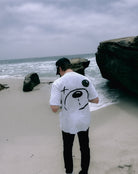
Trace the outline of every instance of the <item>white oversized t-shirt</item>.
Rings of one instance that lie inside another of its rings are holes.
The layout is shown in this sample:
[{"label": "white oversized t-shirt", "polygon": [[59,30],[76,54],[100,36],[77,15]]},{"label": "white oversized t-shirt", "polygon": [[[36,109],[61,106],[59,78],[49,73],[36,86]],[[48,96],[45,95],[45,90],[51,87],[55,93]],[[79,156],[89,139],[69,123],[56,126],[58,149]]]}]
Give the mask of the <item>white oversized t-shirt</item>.
[{"label": "white oversized t-shirt", "polygon": [[68,72],[54,82],[52,86],[51,93],[50,101],[50,105],[54,105],[61,106],[62,108],[60,114],[60,124],[61,130],[68,133],[75,134],[80,131],[84,131],[88,129],[90,125],[91,116],[89,108],[89,100],[91,100],[97,97],[98,97],[98,95],[95,89],[90,80],[86,77],[75,72]]}]

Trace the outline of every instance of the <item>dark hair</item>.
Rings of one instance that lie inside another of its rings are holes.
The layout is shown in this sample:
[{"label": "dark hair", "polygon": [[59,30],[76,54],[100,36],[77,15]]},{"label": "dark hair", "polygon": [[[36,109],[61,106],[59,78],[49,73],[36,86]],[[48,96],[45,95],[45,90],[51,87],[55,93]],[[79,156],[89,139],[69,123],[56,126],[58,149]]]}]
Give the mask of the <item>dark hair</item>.
[{"label": "dark hair", "polygon": [[68,59],[64,57],[60,59],[56,62],[57,72],[56,74],[59,75],[59,68],[60,66],[62,70],[65,71],[70,68],[71,68],[71,64],[69,60],[70,59]]}]

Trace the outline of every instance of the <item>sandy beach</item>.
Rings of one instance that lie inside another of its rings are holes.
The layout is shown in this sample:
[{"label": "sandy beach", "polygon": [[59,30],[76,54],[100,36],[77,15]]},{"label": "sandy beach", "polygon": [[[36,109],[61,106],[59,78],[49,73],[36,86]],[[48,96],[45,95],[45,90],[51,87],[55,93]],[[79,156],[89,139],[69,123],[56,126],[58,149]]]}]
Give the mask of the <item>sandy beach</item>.
[{"label": "sandy beach", "polygon": [[[50,110],[49,101],[51,85],[46,83],[42,83],[34,88],[34,90],[30,92],[22,92],[23,83],[23,79],[0,79],[0,84],[7,84],[10,88],[0,91],[0,173],[3,174],[65,174],[64,169],[62,153],[62,145],[61,132],[59,126],[58,112],[57,115]],[[91,112],[92,118],[90,134],[91,160],[89,174],[138,174],[138,99],[127,95],[122,97],[118,103]],[[74,174],[78,174],[80,170],[80,153],[78,144],[78,140],[76,137],[73,150],[74,164]],[[43,82],[47,82],[45,79]]]}]

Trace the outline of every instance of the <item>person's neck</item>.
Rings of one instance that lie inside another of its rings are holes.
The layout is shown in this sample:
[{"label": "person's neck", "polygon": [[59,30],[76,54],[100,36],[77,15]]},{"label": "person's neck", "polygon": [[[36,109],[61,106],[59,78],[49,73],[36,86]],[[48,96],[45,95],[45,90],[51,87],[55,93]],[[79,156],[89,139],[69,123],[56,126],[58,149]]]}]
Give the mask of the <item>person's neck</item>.
[{"label": "person's neck", "polygon": [[72,72],[74,71],[71,69],[67,69],[65,72],[65,73]]},{"label": "person's neck", "polygon": [[65,74],[69,72],[73,72],[73,70],[72,69],[68,69],[65,71],[60,71],[60,75],[63,76]]}]

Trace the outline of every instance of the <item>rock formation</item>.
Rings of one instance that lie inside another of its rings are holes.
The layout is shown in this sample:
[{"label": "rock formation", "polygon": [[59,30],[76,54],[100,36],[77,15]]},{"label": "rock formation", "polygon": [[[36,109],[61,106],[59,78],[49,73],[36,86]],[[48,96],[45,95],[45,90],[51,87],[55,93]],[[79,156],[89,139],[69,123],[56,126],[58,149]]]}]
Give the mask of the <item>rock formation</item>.
[{"label": "rock formation", "polygon": [[6,84],[0,84],[0,90],[6,89],[10,87]]},{"label": "rock formation", "polygon": [[116,39],[103,42],[101,42],[98,48],[98,50],[96,54],[96,60],[100,70],[103,77],[124,87],[128,90],[136,94],[138,94],[138,36],[134,37],[131,37]]},{"label": "rock formation", "polygon": [[31,73],[29,74],[25,77],[25,79],[23,85],[23,91],[25,92],[32,91],[35,86],[39,84],[40,84],[40,80],[38,74],[36,73]]},{"label": "rock formation", "polygon": [[82,58],[74,58],[70,60],[70,61],[72,65],[72,67],[71,67],[74,71],[83,75],[85,75],[85,70],[89,65],[90,61],[86,59]]}]

